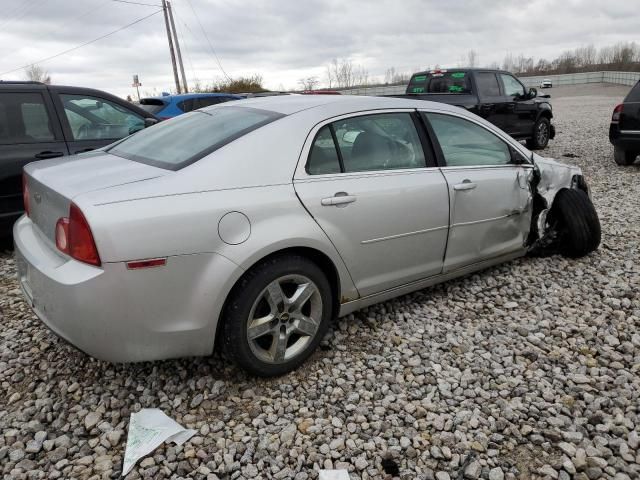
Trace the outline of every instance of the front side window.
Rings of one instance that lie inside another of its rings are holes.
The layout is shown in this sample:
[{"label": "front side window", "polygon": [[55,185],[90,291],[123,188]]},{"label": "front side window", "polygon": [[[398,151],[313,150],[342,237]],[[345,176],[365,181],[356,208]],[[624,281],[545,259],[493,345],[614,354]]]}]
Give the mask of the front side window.
[{"label": "front side window", "polygon": [[52,131],[49,116],[41,93],[0,93],[0,144],[23,144],[47,142],[54,141],[54,135]]},{"label": "front side window", "polygon": [[506,165],[511,163],[511,152],[507,144],[487,129],[467,120],[457,117],[443,114],[428,113],[424,114],[434,131],[444,156],[447,166],[471,166],[494,165]]},{"label": "front side window", "polygon": [[101,98],[83,95],[62,94],[60,97],[75,141],[86,140],[113,140],[122,138],[138,131],[144,129],[144,118],[121,105]]},{"label": "front side window", "polygon": [[194,162],[223,146],[264,125],[284,116],[275,112],[251,108],[233,107],[225,107],[206,111],[201,110],[188,113],[145,129],[136,134],[116,144],[107,151],[111,154],[150,165],[172,170],[177,170]]},{"label": "front side window", "polygon": [[[382,114],[366,115],[344,119],[334,122],[328,126],[329,131],[334,131],[332,136],[337,142],[338,154],[342,162],[342,172],[349,172],[417,168],[425,166],[425,157],[416,128],[410,113],[390,113]],[[314,142],[307,169],[310,174],[319,169],[316,165],[322,163],[315,158],[320,158],[319,154],[314,155],[315,146]],[[315,141],[328,145],[328,133],[322,129]]]},{"label": "front side window", "polygon": [[475,77],[478,90],[481,96],[489,97],[500,96],[500,91],[498,81],[495,73],[489,72],[478,72]]},{"label": "front side window", "polygon": [[513,97],[518,96],[525,96],[525,90],[522,84],[511,75],[507,74],[500,74],[504,88],[506,97],[507,96]]}]

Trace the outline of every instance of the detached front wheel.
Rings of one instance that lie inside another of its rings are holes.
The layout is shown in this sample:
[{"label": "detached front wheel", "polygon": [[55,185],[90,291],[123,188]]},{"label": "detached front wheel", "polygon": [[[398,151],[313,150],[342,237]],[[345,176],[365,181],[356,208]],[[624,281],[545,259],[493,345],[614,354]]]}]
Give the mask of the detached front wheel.
[{"label": "detached front wheel", "polygon": [[332,292],[327,278],[317,265],[303,257],[296,255],[289,255],[270,258],[257,265],[244,276],[232,293],[225,310],[222,338],[222,346],[226,354],[240,366],[253,374],[266,377],[284,374],[298,367],[313,353],[326,332],[332,312]]},{"label": "detached front wheel", "polygon": [[541,117],[535,122],[531,138],[527,139],[526,143],[527,147],[531,150],[540,149],[544,149],[548,144],[550,138],[551,132],[551,124],[548,118],[544,117]]},{"label": "detached front wheel", "polygon": [[550,215],[553,226],[557,233],[557,248],[560,253],[571,258],[576,258],[584,256],[598,248],[601,240],[601,227],[597,213],[590,199],[584,191],[575,189],[563,189],[556,195]]}]

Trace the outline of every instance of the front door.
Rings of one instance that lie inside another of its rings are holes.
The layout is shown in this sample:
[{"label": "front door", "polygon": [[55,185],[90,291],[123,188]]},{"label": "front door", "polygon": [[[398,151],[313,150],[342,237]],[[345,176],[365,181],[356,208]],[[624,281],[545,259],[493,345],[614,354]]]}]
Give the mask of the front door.
[{"label": "front door", "polygon": [[525,136],[530,135],[533,130],[537,111],[535,101],[529,97],[526,88],[513,76],[509,74],[501,73],[500,78],[504,93],[504,100],[505,109],[509,112],[508,123],[508,128],[503,129],[508,133],[515,136]]},{"label": "front door", "polygon": [[465,266],[511,253],[523,251],[530,227],[532,211],[532,194],[530,188],[530,179],[534,167],[527,162],[525,157],[511,147],[495,133],[472,121],[451,115],[426,113],[427,118],[437,139],[445,164],[441,169],[447,181],[451,207],[450,230],[443,271],[448,272]]},{"label": "front door", "polygon": [[366,296],[442,272],[449,217],[448,195],[445,179],[434,163],[429,148],[426,155],[422,144],[427,140],[416,127],[417,118],[414,113],[404,112],[368,114],[349,117],[316,128],[309,137],[314,139],[305,148],[294,182],[297,195],[342,256],[361,296]]},{"label": "front door", "polygon": [[71,154],[81,153],[105,146],[144,128],[145,120],[142,116],[123,105],[102,97],[92,94],[83,94],[72,91],[67,92],[58,88],[56,103],[60,115],[67,121],[63,122],[64,133],[68,143]]}]

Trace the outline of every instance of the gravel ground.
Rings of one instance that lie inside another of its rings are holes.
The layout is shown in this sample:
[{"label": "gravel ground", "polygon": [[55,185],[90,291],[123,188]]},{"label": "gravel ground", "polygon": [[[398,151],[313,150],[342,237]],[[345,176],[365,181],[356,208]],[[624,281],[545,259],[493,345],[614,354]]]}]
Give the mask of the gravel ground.
[{"label": "gravel ground", "polygon": [[0,470],[5,478],[119,478],[130,413],[146,407],[158,407],[184,425],[200,432],[182,447],[162,446],[140,463],[126,478],[276,478],[315,479],[319,468],[346,468],[353,479],[383,478],[396,467],[402,479],[508,479],[523,478],[627,479],[640,477],[640,301],[636,291],[640,283],[640,250],[639,167],[616,167],[607,135],[611,110],[629,88],[613,86],[552,88],[558,135],[546,154],[581,165],[589,181],[603,228],[603,242],[598,252],[577,261],[559,257],[527,258],[368,308],[337,322],[320,349],[298,372],[274,380],[252,379],[219,357],[116,366],[88,358],[46,331],[21,299],[10,252],[0,255],[0,417]]}]

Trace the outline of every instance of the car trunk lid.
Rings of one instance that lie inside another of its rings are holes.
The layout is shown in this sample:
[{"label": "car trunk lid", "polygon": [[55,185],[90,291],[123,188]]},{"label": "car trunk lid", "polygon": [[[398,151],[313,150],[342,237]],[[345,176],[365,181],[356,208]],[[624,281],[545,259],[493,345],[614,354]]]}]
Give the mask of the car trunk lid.
[{"label": "car trunk lid", "polygon": [[69,207],[74,198],[85,193],[152,179],[171,173],[166,170],[136,162],[131,161],[102,152],[94,152],[90,154],[32,163],[27,165],[24,169],[25,180],[29,196],[30,218],[38,228],[51,242],[55,243],[55,226],[58,219],[69,215]]}]

